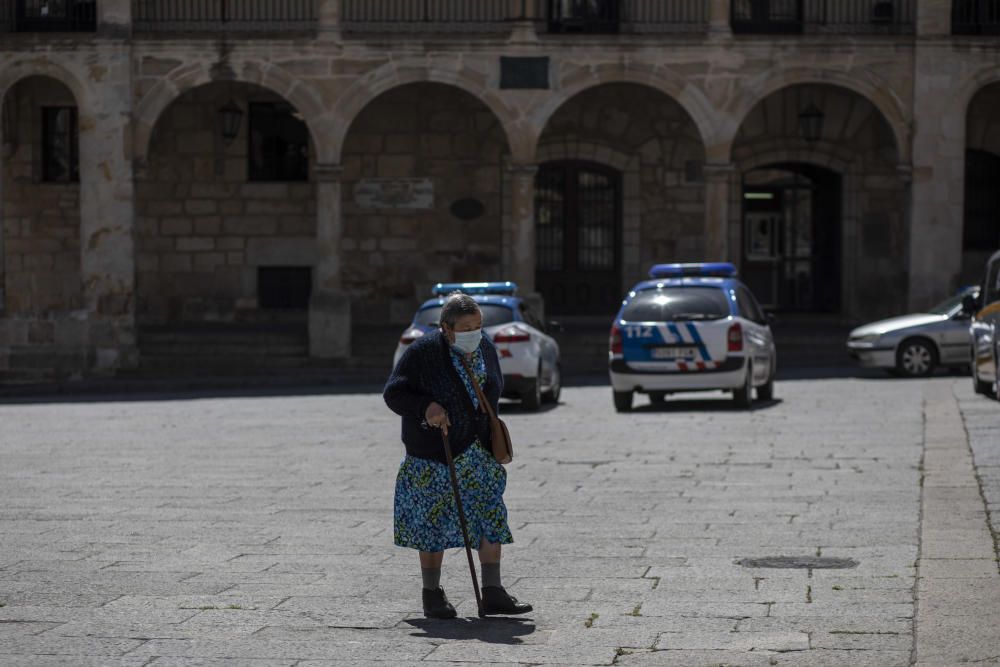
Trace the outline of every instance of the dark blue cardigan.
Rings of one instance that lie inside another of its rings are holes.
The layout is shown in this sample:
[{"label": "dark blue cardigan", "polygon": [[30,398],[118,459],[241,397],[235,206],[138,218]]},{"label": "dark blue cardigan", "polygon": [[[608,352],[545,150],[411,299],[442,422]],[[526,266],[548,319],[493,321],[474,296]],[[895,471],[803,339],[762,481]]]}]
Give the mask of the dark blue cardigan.
[{"label": "dark blue cardigan", "polygon": [[[422,426],[427,408],[432,402],[437,402],[447,411],[450,420],[449,441],[453,456],[457,456],[469,448],[477,439],[489,450],[491,445],[489,417],[481,410],[475,410],[471,398],[452,362],[447,339],[439,329],[415,340],[403,354],[386,383],[383,394],[384,399],[389,408],[402,417],[402,438],[407,454],[417,457],[446,463],[440,429]],[[503,386],[503,378],[496,349],[487,336],[483,336],[480,346],[485,361],[487,378],[483,390],[496,413]]]}]

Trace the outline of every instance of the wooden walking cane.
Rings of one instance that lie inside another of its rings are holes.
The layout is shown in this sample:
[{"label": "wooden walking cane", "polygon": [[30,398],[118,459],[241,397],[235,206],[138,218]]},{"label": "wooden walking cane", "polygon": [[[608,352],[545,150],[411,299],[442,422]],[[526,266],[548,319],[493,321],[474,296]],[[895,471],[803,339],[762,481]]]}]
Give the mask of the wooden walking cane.
[{"label": "wooden walking cane", "polygon": [[460,490],[457,475],[447,434],[442,429],[442,437],[454,495],[457,507],[459,520],[461,528],[471,576],[477,604],[478,616],[481,618],[485,617],[483,603],[478,583],[469,537],[467,525],[463,507],[460,496]]}]

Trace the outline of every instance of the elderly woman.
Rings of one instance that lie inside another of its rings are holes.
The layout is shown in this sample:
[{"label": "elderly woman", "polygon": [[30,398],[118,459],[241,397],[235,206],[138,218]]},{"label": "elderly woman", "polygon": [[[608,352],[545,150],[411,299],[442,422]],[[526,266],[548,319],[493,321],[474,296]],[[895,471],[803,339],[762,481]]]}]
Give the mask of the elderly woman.
[{"label": "elderly woman", "polygon": [[444,549],[464,546],[442,440],[442,432],[449,437],[471,544],[479,550],[484,611],[488,614],[521,614],[533,609],[508,594],[502,585],[500,573],[501,545],[513,542],[503,498],[507,472],[491,455],[489,418],[479,407],[477,394],[465,367],[470,368],[488,401],[496,411],[503,383],[497,352],[490,339],[482,334],[482,315],[477,303],[467,294],[453,293],[445,302],[440,313],[440,329],[417,339],[403,354],[384,388],[384,400],[390,408],[402,417],[402,438],[406,453],[397,476],[395,491],[394,544],[418,550],[423,582],[422,598],[425,617],[452,618],[457,614],[439,583]]}]

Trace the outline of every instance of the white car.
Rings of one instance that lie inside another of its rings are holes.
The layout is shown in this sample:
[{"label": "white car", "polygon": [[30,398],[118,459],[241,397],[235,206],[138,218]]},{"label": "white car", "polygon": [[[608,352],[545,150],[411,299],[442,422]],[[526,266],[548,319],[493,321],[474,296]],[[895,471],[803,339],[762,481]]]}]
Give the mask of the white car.
[{"label": "white car", "polygon": [[635,285],[624,300],[612,326],[609,345],[609,368],[615,409],[620,412],[630,411],[634,393],[647,393],[653,402],[662,402],[666,395],[676,392],[715,390],[731,391],[738,406],[750,408],[755,394],[762,400],[772,400],[777,363],[774,340],[769,326],[770,320],[746,286],[736,278],[736,268],[730,263],[706,263],[702,264],[659,264],[650,269],[652,279]]},{"label": "white car", "polygon": [[560,352],[557,342],[544,332],[544,327],[521,298],[515,296],[516,285],[509,282],[493,283],[438,283],[431,292],[437,296],[421,304],[408,328],[403,332],[396,349],[393,361],[394,366],[410,343],[439,326],[440,312],[448,294],[458,290],[469,294],[478,303],[483,316],[483,329],[497,349],[504,380],[503,397],[519,399],[525,409],[537,410],[543,401],[558,402],[561,390]]}]

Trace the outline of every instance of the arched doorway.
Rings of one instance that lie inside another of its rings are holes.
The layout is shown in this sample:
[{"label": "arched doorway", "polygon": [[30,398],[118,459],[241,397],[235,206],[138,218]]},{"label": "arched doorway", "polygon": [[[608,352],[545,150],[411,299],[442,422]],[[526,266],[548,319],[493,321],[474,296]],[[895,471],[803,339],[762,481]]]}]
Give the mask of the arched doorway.
[{"label": "arched doorway", "polygon": [[703,261],[706,253],[703,163],[706,157],[701,132],[684,107],[663,91],[638,83],[608,82],[583,90],[565,101],[548,117],[538,142],[539,170],[536,177],[536,282],[550,315],[604,318],[615,311],[626,288],[645,277],[654,262]]},{"label": "arched doorway", "polygon": [[829,169],[801,163],[776,163],[745,172],[743,179],[743,221],[742,276],[764,307],[782,311],[839,312],[841,297],[841,214],[842,180],[839,174]]},{"label": "arched doorway", "polygon": [[742,121],[733,146],[732,159],[740,176],[740,204],[732,210],[730,237],[740,245],[741,274],[750,281],[759,298],[773,308],[793,312],[828,313],[830,323],[862,321],[898,312],[907,295],[908,215],[908,185],[899,168],[899,152],[891,126],[873,102],[853,90],[829,84],[798,84],[781,89],[760,100]]},{"label": "arched doorway", "polygon": [[969,106],[967,124],[963,218],[962,268],[959,279],[961,284],[972,284],[982,280],[983,267],[987,258],[1000,247],[1000,83],[987,86],[975,95]]},{"label": "arched doorway", "polygon": [[540,166],[536,179],[536,287],[546,298],[546,307],[552,312],[575,315],[594,315],[606,313],[621,297],[621,253],[622,174],[615,169],[593,162],[568,160],[548,162]]}]

